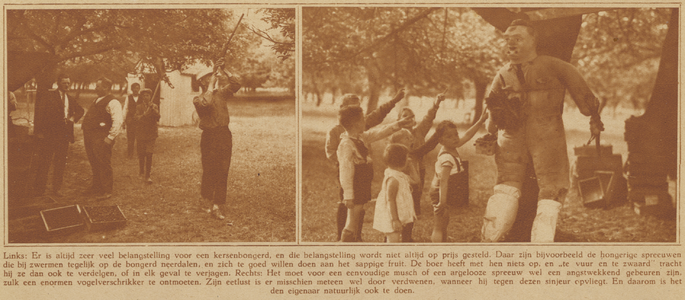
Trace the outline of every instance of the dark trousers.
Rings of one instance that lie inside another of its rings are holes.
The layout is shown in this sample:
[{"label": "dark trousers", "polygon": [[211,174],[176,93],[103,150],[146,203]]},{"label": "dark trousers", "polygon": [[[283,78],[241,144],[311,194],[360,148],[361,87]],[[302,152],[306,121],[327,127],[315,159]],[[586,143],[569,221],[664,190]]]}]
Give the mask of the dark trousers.
[{"label": "dark trousers", "polygon": [[144,175],[146,179],[150,178],[152,162],[153,151],[156,138],[151,139],[147,140],[142,140],[139,138],[137,138],[137,150],[139,162],[139,174]]},{"label": "dark trousers", "polygon": [[54,165],[52,180],[52,187],[53,191],[59,191],[62,185],[64,171],[66,164],[66,159],[69,146],[69,142],[65,139],[46,137],[39,141],[39,150],[36,165],[36,176],[34,184],[34,192],[38,194],[44,193],[46,187],[49,169],[51,165]]},{"label": "dark trousers", "polygon": [[142,152],[142,154],[139,150],[139,156],[138,154],[139,162],[139,174],[144,175],[145,179],[150,178],[152,161],[152,153],[146,153]]},{"label": "dark trousers", "polygon": [[203,171],[201,186],[201,194],[203,198],[208,199],[218,205],[223,205],[226,201],[228,173],[230,167],[232,151],[232,134],[227,126],[203,130],[201,138],[201,156]]},{"label": "dark trousers", "polygon": [[113,144],[111,145],[106,144],[104,140],[106,136],[98,134],[94,134],[84,131],[84,141],[86,153],[93,173],[91,189],[101,193],[111,193],[113,184],[113,173],[111,163],[111,157]]},{"label": "dark trousers", "polygon": [[135,135],[135,129],[133,128],[133,124],[127,124],[126,130],[127,138],[127,143],[128,157],[133,157],[134,152],[134,148],[136,140]]}]

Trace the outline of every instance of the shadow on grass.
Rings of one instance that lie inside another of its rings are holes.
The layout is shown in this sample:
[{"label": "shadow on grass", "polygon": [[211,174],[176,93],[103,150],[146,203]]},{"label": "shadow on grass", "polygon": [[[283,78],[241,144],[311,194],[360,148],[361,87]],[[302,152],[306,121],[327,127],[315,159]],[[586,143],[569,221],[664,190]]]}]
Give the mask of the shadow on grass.
[{"label": "shadow on grass", "polygon": [[279,102],[273,109],[268,102],[250,104],[240,109],[260,111],[279,110],[279,115],[255,117],[258,113],[249,112],[249,117],[233,112],[230,127],[233,134],[233,153],[229,179],[226,212],[227,219],[233,221],[233,226],[213,218],[201,210],[208,203],[201,203],[199,192],[202,171],[200,161],[200,129],[193,127],[168,127],[160,128],[153,159],[152,172],[153,185],[146,184],[138,176],[138,158],[126,158],[127,139],[125,133],[120,134],[113,147],[112,163],[114,174],[114,190],[112,199],[101,201],[80,195],[90,183],[91,171],[84,149],[82,132],[79,127],[75,130],[77,142],[71,145],[62,190],[64,197],[54,199],[57,206],[78,204],[88,206],[119,205],[128,219],[127,225],[119,229],[100,232],[88,232],[84,230],[65,235],[47,235],[36,212],[8,220],[9,243],[175,243],[198,242],[295,242],[296,220],[296,126],[294,103],[284,104]]}]

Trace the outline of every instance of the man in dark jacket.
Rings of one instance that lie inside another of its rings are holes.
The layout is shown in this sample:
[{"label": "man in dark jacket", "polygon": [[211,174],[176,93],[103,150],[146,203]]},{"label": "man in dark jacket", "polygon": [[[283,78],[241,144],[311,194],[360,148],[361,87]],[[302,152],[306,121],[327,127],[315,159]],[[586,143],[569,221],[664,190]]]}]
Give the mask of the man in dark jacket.
[{"label": "man in dark jacket", "polygon": [[38,140],[39,154],[36,166],[36,176],[33,188],[34,195],[41,195],[45,192],[50,165],[54,165],[52,180],[52,189],[47,193],[57,196],[61,196],[60,191],[62,184],[69,144],[74,142],[74,134],[73,130],[74,124],[84,115],[84,110],[73,97],[67,94],[71,84],[69,76],[65,74],[60,74],[57,79],[58,86],[57,90],[47,90],[50,84],[41,83],[38,87],[35,110],[35,123],[34,132]]},{"label": "man in dark jacket", "polygon": [[116,137],[119,133],[123,122],[123,116],[121,104],[110,93],[112,81],[103,77],[96,82],[96,89],[97,97],[93,102],[85,115],[82,127],[84,134],[84,142],[86,153],[92,169],[93,178],[91,187],[85,193],[96,195],[98,200],[103,200],[111,197],[113,181],[113,177],[111,163],[111,157],[113,144]]}]

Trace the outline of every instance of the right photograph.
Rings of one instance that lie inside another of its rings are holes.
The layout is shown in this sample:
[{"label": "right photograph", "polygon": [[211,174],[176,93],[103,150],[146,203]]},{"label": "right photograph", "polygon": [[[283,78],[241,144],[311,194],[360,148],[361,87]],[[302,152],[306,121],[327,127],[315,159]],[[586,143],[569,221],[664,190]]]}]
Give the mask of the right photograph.
[{"label": "right photograph", "polygon": [[301,241],[307,243],[361,242],[366,243],[553,243],[677,243],[678,213],[678,48],[679,8],[657,7],[537,7],[322,7],[302,7],[302,82],[301,97],[302,162]]}]

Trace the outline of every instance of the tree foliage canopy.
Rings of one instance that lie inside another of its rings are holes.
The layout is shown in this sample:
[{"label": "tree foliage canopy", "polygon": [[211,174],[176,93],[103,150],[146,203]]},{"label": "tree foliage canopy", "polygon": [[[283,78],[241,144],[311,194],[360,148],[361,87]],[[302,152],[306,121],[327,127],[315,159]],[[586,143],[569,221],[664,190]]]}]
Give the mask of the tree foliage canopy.
[{"label": "tree foliage canopy", "polygon": [[[348,91],[355,90],[354,86],[363,85],[365,92],[370,94],[369,109],[375,108],[374,96],[380,90],[390,87],[395,88],[410,87],[414,95],[434,95],[448,88],[448,93],[459,98],[463,97],[463,80],[470,80],[480,84],[483,91],[502,59],[497,43],[497,33],[474,12],[465,8],[430,8],[352,7],[334,8],[303,8],[303,67],[306,91],[344,88]],[[344,82],[351,78],[350,84]]]},{"label": "tree foliage canopy", "polygon": [[293,54],[295,50],[296,24],[296,13],[295,9],[270,8],[260,10],[265,16],[261,19],[270,24],[272,29],[278,29],[281,37],[277,37],[264,31],[253,28],[253,31],[257,34],[273,43],[272,48],[284,61]]},{"label": "tree foliage canopy", "polygon": [[[230,10],[208,9],[174,9],[152,10],[146,9],[126,10],[102,9],[100,10],[8,10],[8,50],[16,51],[49,53],[51,57],[43,72],[52,74],[57,67],[89,66],[114,75],[113,79],[134,71],[135,67],[142,63],[156,68],[160,75],[164,71],[181,69],[199,61],[206,64],[216,59],[221,48],[233,28],[229,29],[233,14]],[[254,44],[255,37],[246,33],[245,29],[237,33],[232,42],[228,56],[227,62],[239,61],[249,55],[249,48]]]},{"label": "tree foliage canopy", "polygon": [[581,33],[578,38],[573,54],[572,63],[578,66],[580,70],[597,96],[606,100],[609,107],[616,107],[622,102],[629,103],[636,109],[641,109],[649,99],[655,83],[662,47],[668,28],[668,22],[671,9],[643,8],[622,8],[608,10],[584,16]]},{"label": "tree foliage canopy", "polygon": [[[500,32],[469,8],[383,7],[303,7],[303,90],[308,93],[320,94],[329,91],[362,93],[369,97],[368,110],[375,107],[374,98],[381,89],[409,87],[413,95],[434,95],[448,88],[448,96],[459,98],[464,96],[463,82],[470,82],[475,87],[477,104],[495,73],[505,62]],[[623,100],[636,108],[641,108],[648,99],[653,87],[663,42],[668,26],[669,9],[651,8],[620,8],[601,10],[587,10],[570,62],[578,67],[599,98],[607,99],[607,105],[616,107]],[[544,18],[566,17],[569,12],[556,10],[542,10],[550,14]]]}]

